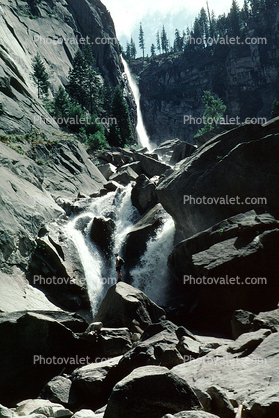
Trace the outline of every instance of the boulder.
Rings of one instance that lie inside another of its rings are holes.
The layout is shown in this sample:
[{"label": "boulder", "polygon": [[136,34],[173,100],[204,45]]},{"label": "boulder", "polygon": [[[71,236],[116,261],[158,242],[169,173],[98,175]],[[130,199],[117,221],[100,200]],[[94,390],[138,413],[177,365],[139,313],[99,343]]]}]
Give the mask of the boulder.
[{"label": "boulder", "polygon": [[0,417],[3,418],[11,418],[15,417],[15,415],[14,411],[13,411],[6,407],[2,405],[0,405]]},{"label": "boulder", "polygon": [[138,161],[141,163],[142,173],[146,175],[149,179],[155,176],[159,176],[166,172],[170,167],[170,166],[146,155],[138,152],[134,152],[133,159],[134,157],[134,161]]},{"label": "boulder", "polygon": [[123,185],[127,185],[128,184],[132,181],[134,181],[137,179],[138,175],[130,166],[126,166],[126,168],[119,170],[115,173],[110,176],[109,179],[110,181],[114,181],[119,183]]},{"label": "boulder", "polygon": [[162,417],[163,418],[219,418],[218,416],[204,411],[181,411],[176,414],[172,415],[173,414],[167,414]]},{"label": "boulder", "polygon": [[187,315],[187,326],[204,331],[218,331],[230,336],[231,332],[229,322],[235,310],[240,309],[256,312],[273,309],[278,305],[279,293],[275,272],[279,267],[279,258],[276,250],[279,240],[278,222],[270,215],[266,213],[258,214],[253,210],[243,214],[237,215],[222,222],[179,243],[172,252],[168,260],[168,265],[179,283],[181,290],[184,294],[185,311],[182,315],[185,320]]},{"label": "boulder", "polygon": [[185,159],[186,158],[191,156],[196,150],[197,146],[186,142],[180,141],[174,148],[169,164],[172,166],[176,164],[178,162]]},{"label": "boulder", "polygon": [[0,306],[0,312],[9,312],[29,310],[40,310],[62,311],[62,310],[48,300],[45,294],[40,290],[30,285],[29,281],[25,277],[24,273],[18,267],[14,266],[14,268],[10,270],[10,274],[7,274],[0,270],[0,287],[1,291]]},{"label": "boulder", "polygon": [[85,398],[87,403],[94,409],[97,409],[106,404],[112,389],[116,382],[114,374],[112,371],[118,363],[121,357],[121,356],[106,360],[100,358],[98,362],[92,363],[75,370],[72,374],[71,378],[73,382],[73,389],[78,393],[80,404],[84,403]]},{"label": "boulder", "polygon": [[90,236],[93,241],[97,244],[104,253],[107,258],[110,258],[112,255],[114,239],[115,223],[112,219],[101,216],[102,217],[94,217],[90,231]]},{"label": "boulder", "polygon": [[139,175],[142,173],[141,167],[141,163],[138,161],[134,161],[136,162],[132,162],[128,164],[123,164],[125,165],[121,166],[121,169],[117,171],[122,172],[120,171],[127,169],[125,168],[130,168],[136,173]]},{"label": "boulder", "polygon": [[19,416],[23,416],[27,415],[36,414],[49,417],[58,418],[63,416],[68,417],[72,416],[73,413],[58,403],[54,403],[44,399],[29,399],[21,402],[17,404],[15,411]]},{"label": "boulder", "polygon": [[111,175],[115,173],[117,168],[113,164],[109,163],[101,165],[98,166],[99,171],[103,174],[103,175],[106,179],[107,181]]},{"label": "boulder", "polygon": [[207,392],[210,396],[212,400],[211,401],[211,412],[223,418],[235,418],[234,408],[233,407],[229,400],[229,399],[224,391],[218,387],[214,386],[212,386],[207,389]]},{"label": "boulder", "polygon": [[195,394],[186,381],[186,380],[179,378],[165,367],[153,366],[144,366],[136,369],[126,377],[115,385],[108,402],[104,417],[107,418],[143,418],[160,418],[167,413],[174,413],[183,410],[200,410],[202,408]]},{"label": "boulder", "polygon": [[46,399],[52,402],[61,404],[66,407],[73,408],[77,405],[78,401],[77,395],[74,390],[72,386],[72,381],[69,377],[63,376],[56,376],[48,382],[40,393],[39,398]]},{"label": "boulder", "polygon": [[8,406],[12,405],[22,399],[33,397],[37,397],[47,382],[60,373],[62,369],[66,372],[70,372],[79,365],[86,364],[94,354],[94,345],[89,345],[69,328],[68,326],[78,327],[79,331],[81,328],[80,324],[76,325],[73,318],[67,318],[67,313],[60,323],[54,317],[60,314],[56,312],[50,314],[46,313],[26,312],[17,312],[12,314],[1,314],[0,319],[0,339],[6,343],[0,347],[0,366],[1,370],[0,383],[0,402],[4,403]]},{"label": "boulder", "polygon": [[94,321],[101,321],[105,327],[128,327],[132,332],[134,329],[133,319],[137,320],[141,328],[144,329],[150,324],[154,322],[158,322],[165,314],[164,310],[151,301],[144,293],[123,282],[119,282],[109,288],[105,297],[102,302],[94,319]]},{"label": "boulder", "polygon": [[194,341],[194,340],[186,336],[183,336],[177,345],[177,349],[181,354],[183,356],[195,358],[197,358],[199,355],[201,345],[198,341]]},{"label": "boulder", "polygon": [[279,185],[278,181],[279,169],[277,165],[275,156],[279,155],[279,134],[266,136],[265,129],[252,125],[244,125],[216,137],[210,140],[196,151],[187,159],[183,160],[175,165],[172,171],[165,173],[156,189],[158,200],[173,218],[183,239],[210,227],[223,220],[239,213],[248,211],[255,208],[266,211],[277,217],[279,204]]},{"label": "boulder", "polygon": [[131,195],[132,204],[137,208],[140,214],[143,214],[149,209],[156,205],[158,202],[157,196],[155,192],[156,187],[154,182],[150,180],[142,173],[137,179],[135,184],[132,190]]},{"label": "boulder", "polygon": [[279,309],[276,309],[271,311],[265,312],[261,312],[253,318],[253,329],[255,330],[263,328],[271,329],[274,333],[274,331],[279,331]]},{"label": "boulder", "polygon": [[195,145],[182,141],[178,139],[169,140],[165,141],[158,146],[153,152],[161,156],[165,162],[171,165],[175,164],[181,160],[191,155],[195,151],[197,147]]},{"label": "boulder", "polygon": [[233,314],[233,316],[231,322],[233,338],[236,339],[243,333],[248,332],[252,330],[252,325],[254,317],[255,319],[255,314],[251,313],[251,312],[240,309],[241,310],[236,310]]},{"label": "boulder", "polygon": [[[32,286],[36,287],[45,292],[58,306],[71,311],[87,310],[90,308],[90,304],[86,287],[86,282],[83,267],[76,248],[73,242],[65,233],[65,227],[55,221],[41,227],[39,231],[35,249],[33,251],[26,276]],[[78,224],[78,228],[85,227],[88,218],[86,217],[81,219]]]},{"label": "boulder", "polygon": [[148,241],[153,237],[154,237],[159,227],[163,224],[163,220],[166,215],[166,213],[160,204],[157,204],[147,212],[139,218],[136,222],[131,228],[128,233],[122,250],[123,252],[123,257],[125,260],[125,267],[129,276],[129,271],[136,266],[139,262],[141,257],[146,250]]},{"label": "boulder", "polygon": [[98,340],[100,347],[101,352],[103,357],[113,357],[121,355],[125,353],[132,348],[131,334],[127,328],[106,328],[104,326],[98,334]]},{"label": "boulder", "polygon": [[88,409],[82,409],[79,411],[75,412],[75,414],[71,417],[74,418],[96,418],[96,415],[92,410]]},{"label": "boulder", "polygon": [[[246,409],[247,416],[253,416],[253,418],[277,416],[272,414],[270,416],[269,411],[277,411],[279,379],[277,371],[279,359],[279,334],[277,332],[266,336],[250,353],[246,351],[245,346],[249,345],[249,341],[254,339],[251,333],[247,334],[247,340],[240,344],[242,351],[234,352],[225,345],[221,346],[204,356],[193,361],[176,366],[171,371],[177,374],[181,377],[187,379],[188,384],[200,390],[205,391],[212,386],[216,386],[222,390],[234,405],[239,404],[243,404]],[[259,411],[257,403],[260,405],[261,414],[255,412]],[[243,338],[246,334],[242,334],[239,338]],[[232,347],[238,340],[232,343]],[[254,409],[255,415],[251,414]]]},{"label": "boulder", "polygon": [[176,365],[184,362],[183,358],[177,348],[178,340],[175,332],[177,327],[172,322],[163,320],[159,323],[149,325],[142,335],[137,345],[126,353],[123,356],[115,370],[117,375],[121,378],[123,378],[133,371],[136,368],[148,365],[158,365],[166,367],[170,369]]}]

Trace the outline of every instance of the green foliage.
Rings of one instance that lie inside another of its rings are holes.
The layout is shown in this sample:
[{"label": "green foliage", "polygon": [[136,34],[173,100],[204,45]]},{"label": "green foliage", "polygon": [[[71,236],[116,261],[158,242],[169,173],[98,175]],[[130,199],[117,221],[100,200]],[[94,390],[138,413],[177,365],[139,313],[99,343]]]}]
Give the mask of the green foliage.
[{"label": "green foliage", "polygon": [[271,118],[275,118],[275,117],[279,116],[279,100],[274,100],[272,107],[271,114]]},{"label": "green foliage", "polygon": [[110,132],[108,138],[110,145],[123,147],[127,144],[131,144],[134,140],[133,134],[132,132],[130,118],[128,108],[126,101],[123,96],[120,86],[117,86],[115,89],[112,102],[111,112],[111,116],[116,119],[117,123],[112,125],[110,128]]},{"label": "green foliage", "polygon": [[80,105],[84,109],[89,110],[91,114],[98,109],[102,100],[102,87],[99,75],[93,67],[95,66],[95,62],[90,45],[86,45],[84,49],[84,55],[81,50],[78,50],[73,61],[73,68],[69,72],[69,82],[67,87],[67,91],[73,102]]},{"label": "green foliage", "polygon": [[86,142],[91,150],[96,150],[109,148],[109,145],[106,139],[104,132],[104,128],[101,126],[99,130],[93,134],[89,134],[88,138],[87,142]]},{"label": "green foliage", "polygon": [[202,135],[203,134],[211,130],[219,124],[221,120],[226,109],[226,107],[223,102],[220,98],[216,99],[214,97],[210,92],[211,91],[204,91],[204,94],[202,98],[203,103],[205,103],[205,109],[203,117],[205,121],[205,126],[197,132],[196,136]]},{"label": "green foliage", "polygon": [[50,85],[49,80],[49,78],[44,65],[38,52],[37,54],[32,61],[32,65],[33,71],[30,75],[30,76],[34,83],[37,87],[38,91],[38,98],[42,97],[42,98],[48,95],[48,90]]}]

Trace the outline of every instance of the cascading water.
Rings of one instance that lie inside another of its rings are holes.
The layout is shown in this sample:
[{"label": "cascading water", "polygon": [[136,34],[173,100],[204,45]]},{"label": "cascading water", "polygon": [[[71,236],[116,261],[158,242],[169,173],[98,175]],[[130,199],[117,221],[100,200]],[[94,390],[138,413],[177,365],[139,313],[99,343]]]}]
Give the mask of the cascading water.
[{"label": "cascading water", "polygon": [[167,304],[168,284],[168,277],[167,258],[173,248],[173,244],[175,232],[175,227],[174,222],[171,216],[165,213],[162,226],[158,229],[155,237],[150,239],[147,244],[147,248],[140,260],[138,265],[130,273],[133,280],[131,284],[135,287],[140,289],[152,299],[156,303],[162,305]]},{"label": "cascading water", "polygon": [[134,96],[136,104],[137,110],[137,124],[136,129],[138,137],[138,140],[141,146],[146,147],[149,151],[153,148],[151,144],[148,136],[145,129],[142,116],[140,104],[140,93],[137,84],[132,75],[129,68],[127,63],[121,55],[121,57],[125,72],[127,76],[128,81]]},{"label": "cascading water", "polygon": [[123,243],[128,232],[135,220],[139,215],[137,209],[131,205],[131,184],[123,188],[117,190],[95,200],[83,213],[76,216],[67,224],[65,233],[71,238],[75,245],[79,254],[83,267],[87,284],[88,294],[90,300],[93,316],[96,311],[100,302],[102,299],[107,288],[116,282],[116,274],[114,264],[114,260],[109,261],[105,260],[103,255],[98,246],[93,243],[90,237],[90,231],[94,217],[104,216],[106,218],[112,218],[115,222],[115,236],[113,253],[120,252]]}]

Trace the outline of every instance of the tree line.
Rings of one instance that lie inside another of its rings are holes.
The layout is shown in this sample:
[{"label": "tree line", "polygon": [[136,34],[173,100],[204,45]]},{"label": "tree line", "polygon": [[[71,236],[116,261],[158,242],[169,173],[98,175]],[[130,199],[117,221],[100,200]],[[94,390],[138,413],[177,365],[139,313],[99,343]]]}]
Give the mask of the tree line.
[{"label": "tree line", "polygon": [[[210,46],[207,42],[208,39],[217,39],[226,35],[234,37],[240,36],[245,28],[250,17],[258,15],[266,10],[270,10],[277,4],[279,0],[244,0],[243,8],[240,8],[236,0],[232,0],[231,8],[227,16],[225,13],[216,17],[213,9],[211,11],[207,0],[206,8],[202,7],[198,15],[195,19],[191,28],[189,27],[182,31],[175,29],[173,46],[171,45],[163,24],[161,31],[157,30],[155,42],[151,44],[150,53],[151,58],[158,54],[188,51],[191,46],[191,38],[204,40],[199,45],[194,47],[203,48]],[[134,40],[131,36],[131,41],[127,42],[125,54],[126,59],[130,60],[136,58],[137,52]],[[140,23],[139,34],[139,48],[141,48],[143,59],[145,55],[145,38],[142,23]]]},{"label": "tree line", "polygon": [[34,57],[32,64],[32,69],[31,78],[37,87],[38,97],[42,99],[47,110],[54,119],[58,122],[61,129],[77,134],[79,139],[83,142],[91,149],[95,149],[106,148],[110,146],[116,146],[123,147],[126,145],[131,145],[134,141],[128,107],[120,86],[113,87],[108,77],[103,78],[100,73],[93,55],[92,50],[90,45],[85,45],[83,49],[76,52],[72,65],[68,75],[68,81],[65,87],[61,85],[51,101],[48,97],[50,85],[49,78],[44,64],[39,54]]}]

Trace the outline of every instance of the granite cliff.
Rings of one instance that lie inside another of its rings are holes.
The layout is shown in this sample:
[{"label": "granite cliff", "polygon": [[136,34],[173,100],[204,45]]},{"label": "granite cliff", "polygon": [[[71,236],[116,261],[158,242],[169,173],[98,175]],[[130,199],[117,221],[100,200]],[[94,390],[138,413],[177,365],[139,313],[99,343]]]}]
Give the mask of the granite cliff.
[{"label": "granite cliff", "polygon": [[164,54],[153,57],[143,63],[141,58],[131,62],[131,70],[138,78],[141,95],[141,105],[144,121],[151,140],[158,143],[177,137],[181,140],[191,142],[195,134],[203,125],[190,123],[188,118],[184,124],[184,115],[195,119],[202,117],[204,110],[204,105],[201,100],[204,90],[209,90],[222,99],[227,107],[226,114],[227,118],[235,118],[235,123],[244,122],[246,118],[261,118],[258,123],[263,123],[270,118],[272,104],[274,100],[278,98],[278,58],[279,54],[278,39],[279,5],[274,5],[272,9],[250,17],[239,45],[226,45],[220,44],[202,49],[193,45],[184,52]]},{"label": "granite cliff", "polygon": [[43,120],[50,117],[37,96],[36,87],[29,76],[32,69],[32,60],[38,52],[41,56],[49,76],[52,95],[58,90],[59,85],[66,85],[68,73],[71,67],[73,58],[79,47],[88,42],[92,44],[93,53],[98,67],[103,77],[108,76],[113,86],[120,83],[128,100],[132,120],[135,121],[135,107],[130,90],[125,78],[122,78],[123,69],[119,54],[120,50],[116,35],[113,21],[107,9],[99,0],[39,1],[13,1],[2,0],[0,9],[0,133],[26,133],[35,128],[44,131],[57,130],[58,126],[54,120],[46,125]]}]

